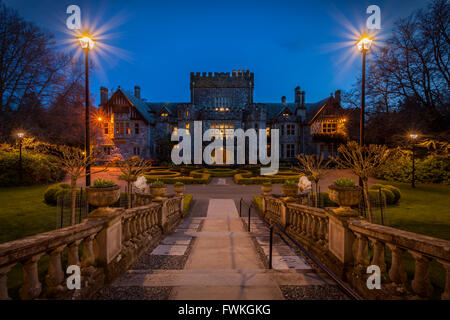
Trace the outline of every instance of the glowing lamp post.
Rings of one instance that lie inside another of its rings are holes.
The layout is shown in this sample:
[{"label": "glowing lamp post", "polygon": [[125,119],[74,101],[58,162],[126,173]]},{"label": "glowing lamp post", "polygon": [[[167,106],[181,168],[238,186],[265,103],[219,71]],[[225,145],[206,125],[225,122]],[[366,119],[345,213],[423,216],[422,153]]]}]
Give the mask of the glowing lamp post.
[{"label": "glowing lamp post", "polygon": [[365,85],[366,53],[370,50],[372,43],[374,41],[367,37],[363,37],[357,44],[357,47],[359,51],[363,54],[362,65],[362,76],[361,99],[361,103],[360,126],[360,145],[363,146],[365,141],[364,140],[364,132],[365,110]]},{"label": "glowing lamp post", "polygon": [[[86,157],[89,157],[90,153],[90,136],[89,119],[90,121],[89,114],[89,70],[88,55],[89,51],[94,48],[94,42],[90,37],[84,36],[79,39],[81,48],[85,51],[85,93],[85,105],[86,109],[85,114],[85,147]],[[86,187],[90,186],[90,164],[86,168]]]},{"label": "glowing lamp post", "polygon": [[415,143],[418,137],[418,134],[410,134],[409,136],[412,141],[412,174],[411,187],[414,188],[415,188]]},{"label": "glowing lamp post", "polygon": [[24,133],[22,132],[17,133],[17,134],[19,141],[19,175],[21,185],[23,181],[23,177],[22,160],[22,142],[24,135]]}]

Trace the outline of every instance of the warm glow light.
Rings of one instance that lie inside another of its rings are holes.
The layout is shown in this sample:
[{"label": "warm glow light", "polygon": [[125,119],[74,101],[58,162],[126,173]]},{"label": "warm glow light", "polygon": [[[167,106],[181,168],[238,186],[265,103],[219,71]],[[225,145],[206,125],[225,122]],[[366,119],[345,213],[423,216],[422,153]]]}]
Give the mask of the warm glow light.
[{"label": "warm glow light", "polygon": [[410,138],[413,139],[417,139],[418,138],[418,134],[410,134]]},{"label": "warm glow light", "polygon": [[100,117],[98,117],[98,121],[102,121],[102,118]]},{"label": "warm glow light", "polygon": [[19,138],[23,138],[24,137],[24,133],[23,132],[19,132],[18,134],[17,132],[17,135]]},{"label": "warm glow light", "polygon": [[361,53],[362,52],[370,50],[373,40],[367,37],[363,37],[357,44],[358,49]]},{"label": "warm glow light", "polygon": [[88,36],[84,36],[79,39],[80,43],[82,49],[85,49],[92,50],[94,46],[94,41],[90,38]]}]

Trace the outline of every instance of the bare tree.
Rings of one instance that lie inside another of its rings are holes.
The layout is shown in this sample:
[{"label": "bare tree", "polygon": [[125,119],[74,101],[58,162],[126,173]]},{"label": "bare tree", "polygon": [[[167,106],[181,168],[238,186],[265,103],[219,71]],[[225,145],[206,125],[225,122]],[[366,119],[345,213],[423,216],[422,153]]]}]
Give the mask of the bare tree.
[{"label": "bare tree", "polygon": [[319,206],[318,205],[319,191],[319,182],[323,175],[322,174],[321,170],[327,168],[330,162],[331,161],[325,161],[322,153],[320,156],[312,155],[298,154],[300,155],[296,155],[300,165],[300,171],[305,174],[308,178],[314,182],[315,186],[315,207]]},{"label": "bare tree", "polygon": [[342,168],[350,168],[354,174],[361,178],[363,185],[364,200],[368,209],[369,221],[373,223],[373,218],[368,193],[368,178],[373,175],[377,167],[381,165],[390,157],[391,153],[386,146],[378,145],[374,145],[360,146],[356,141],[351,141],[346,144],[339,145],[338,151],[341,155],[338,157],[329,157]]},{"label": "bare tree", "polygon": [[[63,168],[67,171],[70,176],[71,194],[71,225],[75,225],[75,203],[76,205],[77,180],[81,178],[86,176],[85,170],[88,165],[93,165],[102,155],[102,153],[98,151],[91,152],[89,156],[85,156],[84,152],[77,148],[62,145],[57,147],[57,151],[51,150],[51,152],[56,156],[57,162],[61,168]],[[96,171],[91,171],[91,175],[108,170],[107,166],[103,167],[103,168]]]},{"label": "bare tree", "polygon": [[119,178],[120,179],[127,182],[127,192],[128,208],[132,207],[131,206],[132,182],[136,181],[139,176],[143,174],[148,170],[149,170],[151,166],[151,162],[149,160],[145,160],[135,156],[136,157],[131,157],[125,160],[117,160],[112,163],[118,167],[122,174]]}]

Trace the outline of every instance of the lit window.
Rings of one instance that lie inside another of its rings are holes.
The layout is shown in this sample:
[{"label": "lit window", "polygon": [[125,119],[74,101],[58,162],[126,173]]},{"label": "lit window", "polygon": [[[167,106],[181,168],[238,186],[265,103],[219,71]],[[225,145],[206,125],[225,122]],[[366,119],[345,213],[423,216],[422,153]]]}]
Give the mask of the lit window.
[{"label": "lit window", "polygon": [[168,113],[161,113],[162,118],[163,117],[167,117],[168,115]]},{"label": "lit window", "polygon": [[269,136],[270,136],[270,127],[266,127],[266,135]]},{"label": "lit window", "polygon": [[190,125],[188,122],[186,125],[186,133],[189,134],[190,134],[189,129]]},{"label": "lit window", "polygon": [[104,122],[106,123],[103,123],[104,133],[105,134],[109,134],[109,130],[108,123]]},{"label": "lit window", "polygon": [[174,126],[174,129],[173,134],[176,135],[179,133],[177,132],[178,128],[177,126],[176,126]]},{"label": "lit window", "polygon": [[128,122],[126,122],[126,134],[129,135],[131,134],[131,130]]}]

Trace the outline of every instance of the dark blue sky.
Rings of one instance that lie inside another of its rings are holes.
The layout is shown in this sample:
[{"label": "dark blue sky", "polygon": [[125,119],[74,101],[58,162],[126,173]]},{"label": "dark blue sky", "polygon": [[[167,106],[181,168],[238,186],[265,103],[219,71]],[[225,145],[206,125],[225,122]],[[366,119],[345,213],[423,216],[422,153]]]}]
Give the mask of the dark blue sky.
[{"label": "dark blue sky", "polygon": [[65,46],[62,41],[69,37],[65,31],[66,7],[72,3],[81,6],[82,22],[95,21],[98,26],[106,26],[108,38],[102,41],[111,47],[106,54],[98,55],[100,67],[92,76],[91,89],[97,96],[101,85],[111,88],[123,87],[130,90],[136,84],[141,86],[142,96],[151,101],[164,101],[178,102],[189,101],[189,72],[194,71],[229,72],[234,69],[249,69],[255,73],[255,102],[278,102],[283,94],[292,102],[295,86],[300,85],[306,92],[306,102],[314,102],[324,98],[337,89],[349,89],[360,71],[361,57],[355,55],[353,46],[341,47],[352,39],[349,25],[361,30],[367,18],[366,8],[373,3],[381,7],[382,35],[389,34],[394,20],[426,5],[425,0],[343,1],[264,0],[254,1],[236,0],[210,1],[155,1],[115,0],[107,1],[5,0],[6,4],[17,9],[21,15],[54,33],[60,45]]}]

